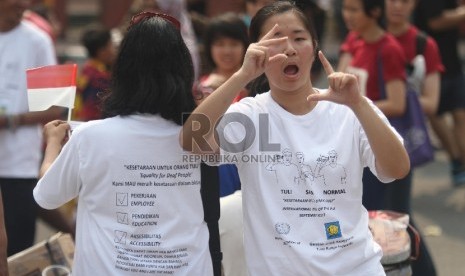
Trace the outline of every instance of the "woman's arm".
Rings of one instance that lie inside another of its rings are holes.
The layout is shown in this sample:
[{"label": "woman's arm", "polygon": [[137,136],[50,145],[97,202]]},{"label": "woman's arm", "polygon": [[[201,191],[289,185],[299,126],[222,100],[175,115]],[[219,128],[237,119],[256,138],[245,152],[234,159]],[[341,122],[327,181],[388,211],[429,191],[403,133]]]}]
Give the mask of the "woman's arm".
[{"label": "woman's arm", "polygon": [[322,63],[328,76],[329,87],[327,93],[313,94],[308,97],[308,100],[326,100],[345,105],[352,109],[359,121],[365,132],[376,159],[376,167],[379,174],[385,177],[398,179],[403,177],[410,171],[410,163],[408,155],[403,145],[396,135],[386,123],[381,118],[371,106],[366,98],[362,96],[359,90],[357,79],[354,75],[338,72],[334,72],[330,64],[320,51],[319,56]]},{"label": "woman's arm", "polygon": [[404,114],[406,107],[406,85],[404,80],[398,79],[393,80],[389,81],[385,84],[386,97],[385,99],[374,101],[375,105],[388,117],[396,117],[401,116]]},{"label": "woman's arm", "polygon": [[440,72],[434,72],[427,75],[424,81],[421,93],[419,99],[423,110],[426,115],[435,115],[438,107],[439,102],[440,88]]}]

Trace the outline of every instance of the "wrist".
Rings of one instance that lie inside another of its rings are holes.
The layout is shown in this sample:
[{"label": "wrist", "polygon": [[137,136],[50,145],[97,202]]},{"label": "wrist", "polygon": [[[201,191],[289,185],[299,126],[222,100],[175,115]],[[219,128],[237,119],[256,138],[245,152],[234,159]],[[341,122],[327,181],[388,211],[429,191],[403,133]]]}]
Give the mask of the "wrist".
[{"label": "wrist", "polygon": [[366,98],[362,96],[359,101],[354,103],[350,105],[350,107],[355,114],[359,114],[361,112],[369,106],[368,102]]}]

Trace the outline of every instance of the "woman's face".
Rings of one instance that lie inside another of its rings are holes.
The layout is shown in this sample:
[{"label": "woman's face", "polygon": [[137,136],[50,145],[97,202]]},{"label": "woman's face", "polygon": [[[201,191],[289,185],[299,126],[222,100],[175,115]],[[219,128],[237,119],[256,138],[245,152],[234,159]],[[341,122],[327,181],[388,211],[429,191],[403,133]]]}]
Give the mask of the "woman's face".
[{"label": "woman's face", "polygon": [[310,70],[315,57],[315,50],[313,44],[313,38],[299,17],[291,11],[280,14],[275,15],[266,20],[261,29],[261,36],[267,34],[277,23],[279,27],[273,37],[276,38],[288,36],[288,40],[275,46],[270,46],[269,51],[269,57],[283,53],[288,57],[281,63],[270,63],[265,72],[271,88],[289,91],[294,91],[305,85],[310,85]]},{"label": "woman's face", "polygon": [[217,70],[229,72],[232,71],[234,72],[240,68],[245,52],[245,48],[242,42],[239,40],[224,36],[218,38],[212,43],[211,48],[211,55],[214,62]]},{"label": "woman's face", "polygon": [[367,29],[373,24],[377,24],[376,18],[370,17],[365,13],[363,4],[361,0],[343,0],[343,7],[342,12],[345,24],[348,29],[359,33],[363,33]]},{"label": "woman's face", "polygon": [[401,24],[406,23],[410,21],[410,17],[415,7],[415,0],[385,0],[386,17],[389,24]]}]

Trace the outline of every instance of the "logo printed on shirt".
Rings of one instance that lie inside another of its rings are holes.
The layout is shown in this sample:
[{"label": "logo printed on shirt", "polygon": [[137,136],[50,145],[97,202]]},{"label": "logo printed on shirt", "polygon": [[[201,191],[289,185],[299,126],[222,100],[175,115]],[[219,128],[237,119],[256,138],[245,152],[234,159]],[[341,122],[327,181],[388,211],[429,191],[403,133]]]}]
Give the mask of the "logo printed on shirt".
[{"label": "logo printed on shirt", "polygon": [[342,237],[342,233],[340,229],[339,221],[337,221],[333,222],[325,223],[325,227],[326,235],[328,240],[337,238]]},{"label": "logo printed on shirt", "polygon": [[290,225],[287,223],[281,222],[279,222],[275,224],[275,228],[277,232],[277,233],[286,235],[287,234],[290,232]]}]

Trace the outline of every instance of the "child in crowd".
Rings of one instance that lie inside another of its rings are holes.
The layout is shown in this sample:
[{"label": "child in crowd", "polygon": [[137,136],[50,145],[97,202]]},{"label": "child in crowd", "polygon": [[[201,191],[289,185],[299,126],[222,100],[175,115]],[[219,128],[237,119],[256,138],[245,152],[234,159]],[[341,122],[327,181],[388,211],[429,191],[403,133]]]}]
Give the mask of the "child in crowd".
[{"label": "child in crowd", "polygon": [[102,115],[100,105],[101,99],[98,97],[110,87],[110,82],[111,68],[114,62],[116,55],[116,47],[112,39],[111,32],[103,27],[90,27],[83,34],[81,41],[88,53],[88,59],[85,63],[78,77],[77,89],[76,106],[74,110],[75,119],[82,121],[101,119]]},{"label": "child in crowd", "polygon": [[[444,70],[437,44],[434,39],[421,32],[410,22],[417,0],[385,0],[387,29],[389,33],[393,34],[402,47],[406,56],[407,60],[413,66],[413,71],[409,77],[409,85],[417,87],[416,91],[420,91],[419,100],[425,115],[432,116],[436,114],[439,101],[440,87],[440,75]],[[396,182],[386,187],[385,202],[386,204],[385,209],[410,214],[410,223],[415,226],[411,211],[411,196],[412,180],[405,183],[400,183]],[[411,263],[413,275],[436,275],[435,267],[425,243],[425,239],[421,238],[419,259]],[[417,35],[423,35],[425,40],[423,51],[417,54],[418,45],[419,41],[417,39]]]},{"label": "child in crowd", "polygon": [[[358,78],[362,95],[367,96],[383,112],[386,117],[397,117],[403,115],[406,109],[406,61],[404,51],[394,37],[384,30],[381,23],[384,16],[384,0],[343,0],[343,16],[347,27],[351,31],[341,46],[341,55],[338,69],[355,74]],[[365,168],[363,179],[364,188],[363,203],[368,210],[375,210],[384,209],[384,198],[386,186],[369,170]],[[395,180],[403,184],[411,181],[411,173],[403,179]]]},{"label": "child in crowd", "polygon": [[[241,66],[245,52],[249,44],[248,39],[247,28],[245,24],[238,15],[231,13],[227,13],[211,19],[205,30],[204,44],[206,61],[208,62],[208,67],[211,68],[210,73],[200,77],[199,86],[194,88],[194,95],[198,103],[199,103],[207,96],[233,75]],[[234,100],[235,102],[248,95],[247,89],[243,89],[239,95]]]}]

